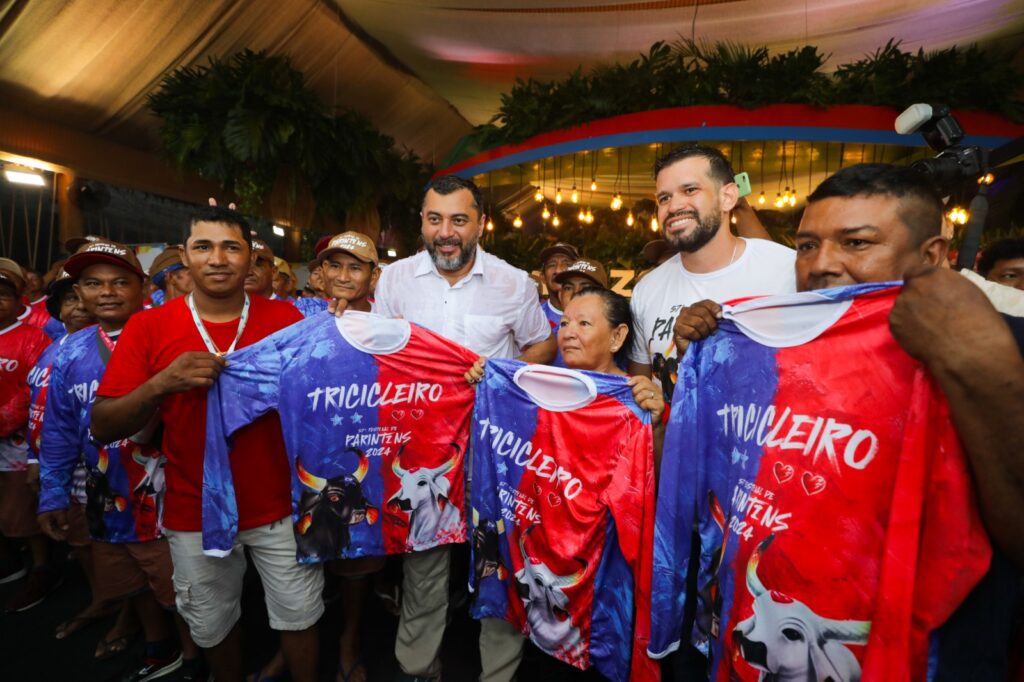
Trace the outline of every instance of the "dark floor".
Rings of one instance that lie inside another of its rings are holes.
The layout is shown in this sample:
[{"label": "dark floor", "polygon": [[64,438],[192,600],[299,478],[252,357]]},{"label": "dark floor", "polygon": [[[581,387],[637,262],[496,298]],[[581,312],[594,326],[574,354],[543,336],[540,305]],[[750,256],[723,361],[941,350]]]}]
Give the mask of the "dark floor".
[{"label": "dark floor", "polygon": [[[0,682],[75,680],[83,682],[118,680],[142,660],[143,646],[140,639],[124,654],[102,662],[92,659],[98,639],[113,626],[115,617],[111,616],[59,642],[53,635],[56,626],[89,604],[89,591],[85,578],[76,564],[68,563],[65,567],[66,582],[39,606],[21,614],[0,614]],[[392,650],[398,620],[386,612],[376,596],[370,595],[364,614],[363,656],[371,682],[391,682],[399,670]],[[454,610],[442,644],[442,659],[445,682],[473,682],[479,675],[478,624],[469,617],[466,605]],[[254,672],[275,653],[277,647],[276,637],[268,627],[258,577],[251,568],[247,574],[242,613],[245,670]],[[541,654],[527,643],[527,651],[517,677],[524,682],[579,682],[605,679],[593,672],[582,674]],[[340,604],[335,601],[329,605],[320,625],[322,681],[333,680],[337,663],[341,618]],[[21,580],[0,586],[0,605],[21,586]],[[161,679],[175,680],[175,675]]]}]

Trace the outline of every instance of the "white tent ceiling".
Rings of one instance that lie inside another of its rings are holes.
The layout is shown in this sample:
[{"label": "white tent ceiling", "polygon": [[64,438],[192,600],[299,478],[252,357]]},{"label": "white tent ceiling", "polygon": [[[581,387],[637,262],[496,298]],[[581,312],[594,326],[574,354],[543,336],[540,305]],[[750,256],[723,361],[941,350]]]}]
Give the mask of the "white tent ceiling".
[{"label": "white tent ceiling", "polygon": [[51,122],[88,135],[147,151],[155,149],[157,122],[146,110],[146,97],[166,74],[179,67],[205,63],[209,55],[227,56],[246,48],[288,55],[323,101],[348,106],[369,117],[383,131],[437,164],[472,124],[488,121],[516,77],[560,78],[580,64],[632,59],[656,40],[686,37],[765,44],[778,51],[809,42],[832,54],[832,64],[854,59],[896,37],[907,48],[938,48],[975,41],[1000,44],[1018,51],[1024,42],[1024,0],[909,0],[899,3],[887,0],[647,0],[201,0],[0,0],[0,109]]},{"label": "white tent ceiling", "polygon": [[485,123],[496,111],[501,93],[508,90],[517,78],[558,79],[580,65],[587,66],[601,62],[630,61],[659,39],[671,41],[681,37],[769,46],[775,52],[811,43],[830,56],[832,65],[853,61],[896,38],[908,49],[935,49],[975,42],[1001,45],[1019,51],[1024,42],[1024,3],[1020,0],[772,0],[637,0],[335,0],[348,19],[382,44],[473,124]]}]

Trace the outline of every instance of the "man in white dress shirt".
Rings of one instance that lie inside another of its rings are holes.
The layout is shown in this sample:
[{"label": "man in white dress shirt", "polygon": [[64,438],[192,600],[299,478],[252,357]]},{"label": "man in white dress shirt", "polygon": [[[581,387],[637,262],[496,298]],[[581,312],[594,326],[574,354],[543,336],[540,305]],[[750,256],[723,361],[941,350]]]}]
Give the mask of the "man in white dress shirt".
[{"label": "man in white dress shirt", "polygon": [[[382,273],[377,284],[374,312],[387,317],[401,317],[433,331],[486,357],[517,358],[527,362],[548,363],[555,357],[556,343],[538,300],[536,287],[527,273],[482,250],[478,244],[486,220],[481,193],[472,181],[449,175],[434,179],[426,189],[421,210],[421,233],[426,248],[415,255],[392,263]],[[406,555],[402,605],[395,652],[406,681],[439,679],[441,668],[438,654],[446,624],[450,557],[449,546]],[[522,655],[523,637],[506,621],[486,618],[481,624],[481,682],[506,682],[513,678]]]}]

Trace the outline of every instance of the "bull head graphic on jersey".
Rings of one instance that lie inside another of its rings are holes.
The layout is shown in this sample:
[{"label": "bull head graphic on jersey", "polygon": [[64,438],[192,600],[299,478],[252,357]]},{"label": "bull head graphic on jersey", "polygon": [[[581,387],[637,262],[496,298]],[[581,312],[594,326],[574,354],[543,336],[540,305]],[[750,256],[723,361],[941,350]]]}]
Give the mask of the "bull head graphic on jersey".
[{"label": "bull head graphic on jersey", "polygon": [[403,468],[400,461],[405,445],[401,446],[392,462],[392,470],[400,482],[400,489],[386,502],[389,508],[406,512],[409,516],[409,527],[408,546],[413,550],[429,548],[437,544],[438,538],[458,531],[462,523],[461,515],[457,507],[449,503],[450,483],[445,475],[457,467],[461,450],[457,444],[451,443],[454,453],[451,458],[440,465],[432,468],[421,467]]},{"label": "bull head graphic on jersey", "polygon": [[752,615],[734,628],[732,636],[734,646],[738,647],[743,659],[760,672],[761,682],[825,682],[855,682],[860,680],[861,671],[857,658],[844,644],[866,645],[870,628],[870,621],[832,620],[818,615],[804,604],[780,592],[767,589],[758,578],[757,569],[763,554],[774,538],[772,533],[751,553],[746,572],[746,586],[754,598]]},{"label": "bull head graphic on jersey", "polygon": [[302,492],[299,506],[300,516],[296,526],[298,532],[297,539],[300,550],[309,556],[338,557],[350,542],[349,526],[365,522],[372,524],[376,522],[379,510],[369,504],[363,493],[361,483],[369,469],[369,460],[363,451],[353,448],[345,450],[358,456],[359,463],[355,471],[350,474],[343,474],[327,479],[312,474],[305,470],[297,457],[296,466],[298,480],[309,489]]},{"label": "bull head graphic on jersey", "polygon": [[499,534],[504,533],[504,521],[499,518],[496,522],[488,519],[480,519],[478,510],[472,509],[474,529],[473,534],[473,547],[475,583],[478,584],[485,578],[496,574],[499,580],[504,580],[508,573],[507,569],[502,563],[499,548]]},{"label": "bull head graphic on jersey", "polygon": [[106,475],[109,464],[109,455],[106,447],[99,447],[98,452],[98,460],[95,467],[90,467],[87,472],[86,485],[86,516],[90,534],[94,537],[101,538],[106,535],[106,527],[104,519],[104,514],[113,510],[124,511],[127,507],[127,501],[113,490]]},{"label": "bull head graphic on jersey", "polygon": [[533,525],[524,530],[518,539],[524,567],[515,573],[518,593],[524,605],[532,639],[539,647],[548,652],[576,648],[581,638],[579,628],[572,623],[569,611],[569,599],[564,590],[580,583],[586,573],[587,561],[576,557],[581,566],[577,572],[568,576],[561,576],[555,573],[542,561],[531,556],[526,547],[526,537],[537,526]]},{"label": "bull head graphic on jersey", "polygon": [[713,550],[709,571],[711,577],[705,585],[699,590],[700,604],[696,617],[696,625],[698,630],[705,639],[719,637],[720,616],[723,602],[720,590],[718,574],[723,560],[728,540],[729,527],[728,522],[722,507],[713,491],[709,490],[707,496],[712,517],[722,534],[721,545]]},{"label": "bull head graphic on jersey", "polygon": [[164,473],[165,463],[165,458],[158,453],[153,456],[147,456],[139,447],[132,450],[132,460],[143,468],[145,473],[140,481],[133,490],[133,495],[141,499],[158,497],[165,489],[165,477]]}]

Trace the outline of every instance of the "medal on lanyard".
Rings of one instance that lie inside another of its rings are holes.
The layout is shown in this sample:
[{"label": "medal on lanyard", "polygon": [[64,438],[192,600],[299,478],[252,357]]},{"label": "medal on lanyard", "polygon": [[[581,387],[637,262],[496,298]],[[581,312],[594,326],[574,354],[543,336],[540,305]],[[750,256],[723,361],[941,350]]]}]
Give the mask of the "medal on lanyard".
[{"label": "medal on lanyard", "polygon": [[192,293],[187,296],[186,301],[191,313],[196,327],[199,332],[201,337],[209,352],[222,357],[234,351],[243,333],[248,320],[250,301],[248,294],[244,294],[244,303],[239,321],[237,333],[229,348],[223,352],[219,350],[209,334],[194,304]]}]

